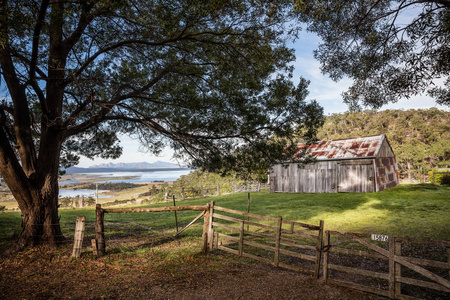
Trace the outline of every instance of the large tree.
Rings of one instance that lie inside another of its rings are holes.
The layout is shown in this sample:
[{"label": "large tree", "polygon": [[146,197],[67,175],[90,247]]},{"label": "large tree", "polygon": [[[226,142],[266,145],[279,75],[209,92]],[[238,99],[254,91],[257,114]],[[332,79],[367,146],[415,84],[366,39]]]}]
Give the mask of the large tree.
[{"label": "large tree", "polygon": [[55,245],[63,239],[58,218],[58,172],[60,167],[76,164],[80,154],[90,157],[116,158],[122,153],[116,134],[124,133],[136,136],[151,152],[156,153],[168,144],[180,155],[186,155],[194,166],[218,166],[238,148],[247,150],[272,136],[289,136],[293,125],[305,119],[314,104],[305,103],[307,82],[302,80],[297,88],[291,83],[293,52],[285,47],[285,41],[292,33],[283,25],[290,24],[291,1],[175,0],[152,1],[134,0],[44,0],[40,1],[0,0],[0,77],[4,96],[0,108],[0,172],[18,203],[22,214],[22,231],[16,247],[40,244]]},{"label": "large tree", "polygon": [[434,98],[438,104],[450,105],[450,0],[349,0],[311,1],[295,0],[301,21],[306,22],[308,30],[317,33],[323,41],[314,53],[316,58],[321,62],[321,69],[335,81],[347,76],[354,80],[353,84],[343,95],[344,101],[355,109],[360,105],[377,108],[383,105],[416,95],[427,94]]}]

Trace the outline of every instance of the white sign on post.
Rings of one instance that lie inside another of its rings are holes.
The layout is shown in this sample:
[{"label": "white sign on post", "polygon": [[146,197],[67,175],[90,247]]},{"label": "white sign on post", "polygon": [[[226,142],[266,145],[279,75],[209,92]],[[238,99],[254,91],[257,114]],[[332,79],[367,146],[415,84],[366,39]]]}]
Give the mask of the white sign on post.
[{"label": "white sign on post", "polygon": [[389,242],[388,241],[388,236],[386,235],[371,234],[371,239],[375,241]]}]

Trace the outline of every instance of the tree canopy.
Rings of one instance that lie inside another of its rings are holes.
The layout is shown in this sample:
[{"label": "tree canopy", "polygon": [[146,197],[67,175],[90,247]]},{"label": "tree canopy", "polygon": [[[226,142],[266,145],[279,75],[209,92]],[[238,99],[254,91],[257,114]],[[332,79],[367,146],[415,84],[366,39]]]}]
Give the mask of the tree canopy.
[{"label": "tree canopy", "polygon": [[104,0],[12,1],[0,0],[0,69],[1,87],[6,94],[0,106],[0,172],[20,205],[24,230],[20,239],[23,245],[52,241],[61,234],[57,219],[58,185],[58,167],[76,164],[79,156],[113,158],[120,156],[122,151],[116,134],[123,133],[137,137],[150,152],[156,153],[169,144],[178,156],[189,159],[191,165],[223,168],[221,162],[232,156],[236,149],[250,149],[255,145],[269,154],[271,147],[260,148],[271,136],[290,137],[294,125],[310,118],[307,111],[319,111],[316,103],[305,103],[308,82],[302,78],[298,87],[291,82],[294,54],[284,43],[296,31],[288,26],[292,18],[292,3],[283,0],[263,1],[214,1],[198,0],[180,1]]},{"label": "tree canopy", "polygon": [[379,109],[383,105],[416,95],[427,94],[435,99],[438,104],[450,105],[450,0],[427,0],[423,1],[411,0],[353,0],[311,1],[296,0],[296,6],[300,20],[307,23],[307,29],[318,34],[323,41],[313,55],[321,62],[321,69],[335,81],[347,76],[354,80],[353,85],[343,94],[344,102],[357,109],[361,105]]}]

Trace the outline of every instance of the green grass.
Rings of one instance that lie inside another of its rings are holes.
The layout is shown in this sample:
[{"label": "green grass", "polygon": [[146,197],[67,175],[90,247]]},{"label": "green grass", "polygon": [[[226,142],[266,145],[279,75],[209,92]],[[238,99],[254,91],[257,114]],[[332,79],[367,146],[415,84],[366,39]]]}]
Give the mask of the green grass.
[{"label": "green grass", "polygon": [[[275,217],[280,216],[287,220],[316,224],[321,220],[325,220],[325,229],[371,233],[431,239],[450,240],[450,187],[425,184],[401,185],[379,193],[353,194],[290,194],[261,192],[251,194],[251,212],[262,215]],[[175,231],[174,212],[169,212],[157,213],[105,214],[105,224],[107,238],[112,239],[136,235],[160,239],[164,236],[171,236]],[[94,230],[95,212],[93,208],[60,210],[62,228],[65,235],[70,239],[73,235],[76,217],[80,215],[86,215],[86,238],[93,238]],[[204,205],[213,199],[217,205],[242,211],[247,211],[247,193],[242,193],[221,196],[181,201],[177,201],[177,205]],[[20,232],[20,212],[5,212],[0,214],[0,248],[6,248]],[[179,223],[183,226],[200,213],[196,211],[183,211],[177,213]],[[202,228],[200,220],[196,225],[181,234],[186,237],[200,237]],[[160,203],[146,206],[151,207],[171,205],[171,203]]]}]

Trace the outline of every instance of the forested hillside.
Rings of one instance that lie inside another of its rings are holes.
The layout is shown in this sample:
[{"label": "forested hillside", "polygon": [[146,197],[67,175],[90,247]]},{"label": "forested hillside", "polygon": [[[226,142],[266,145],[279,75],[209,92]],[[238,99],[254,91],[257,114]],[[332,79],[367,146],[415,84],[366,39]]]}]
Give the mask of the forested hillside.
[{"label": "forested hillside", "polygon": [[383,134],[385,133],[397,157],[401,178],[422,180],[424,175],[434,167],[445,167],[450,165],[450,112],[432,108],[425,110],[397,110],[350,112],[335,114],[326,117],[324,125],[318,133],[319,140],[327,140]]}]

